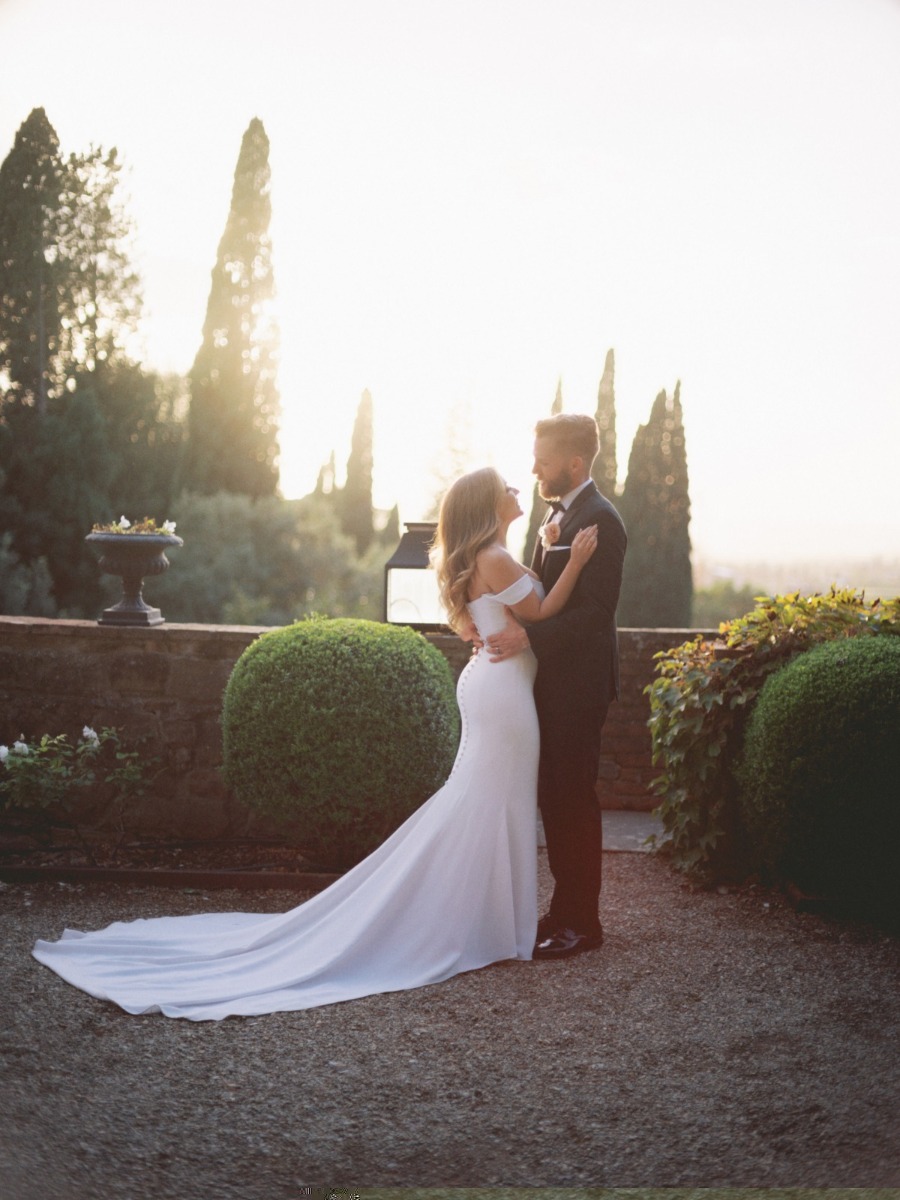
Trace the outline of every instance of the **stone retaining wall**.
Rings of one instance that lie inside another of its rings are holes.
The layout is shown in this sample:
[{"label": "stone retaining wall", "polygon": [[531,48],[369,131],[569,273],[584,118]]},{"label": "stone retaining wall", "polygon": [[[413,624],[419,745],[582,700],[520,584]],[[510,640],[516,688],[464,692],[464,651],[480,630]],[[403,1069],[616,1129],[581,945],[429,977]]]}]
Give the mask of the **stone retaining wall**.
[{"label": "stone retaining wall", "polygon": [[[141,836],[185,839],[268,835],[276,831],[230,796],[220,776],[221,750],[220,712],[223,692],[234,664],[245,648],[267,628],[246,626],[164,625],[145,630],[104,627],[92,622],[0,616],[0,743],[9,744],[23,733],[29,740],[45,733],[78,735],[84,725],[118,727],[128,742],[144,737],[146,753],[160,758],[160,770],[151,790],[130,814],[129,828]],[[650,809],[655,805],[647,786],[656,773],[650,761],[650,742],[646,722],[649,709],[642,689],[653,678],[653,655],[694,635],[687,630],[625,630],[620,632],[622,694],[607,720],[598,789],[604,808]],[[458,675],[468,658],[470,649],[452,635],[428,635]]]}]

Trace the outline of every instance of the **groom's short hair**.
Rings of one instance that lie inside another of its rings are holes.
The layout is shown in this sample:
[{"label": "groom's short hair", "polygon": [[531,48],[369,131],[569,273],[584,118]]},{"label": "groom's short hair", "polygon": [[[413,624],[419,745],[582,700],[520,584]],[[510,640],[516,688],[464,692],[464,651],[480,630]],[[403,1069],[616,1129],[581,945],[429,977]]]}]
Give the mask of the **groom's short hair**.
[{"label": "groom's short hair", "polygon": [[538,421],[535,427],[535,436],[552,440],[558,451],[582,457],[588,470],[599,452],[599,430],[595,418],[584,414],[562,413]]}]

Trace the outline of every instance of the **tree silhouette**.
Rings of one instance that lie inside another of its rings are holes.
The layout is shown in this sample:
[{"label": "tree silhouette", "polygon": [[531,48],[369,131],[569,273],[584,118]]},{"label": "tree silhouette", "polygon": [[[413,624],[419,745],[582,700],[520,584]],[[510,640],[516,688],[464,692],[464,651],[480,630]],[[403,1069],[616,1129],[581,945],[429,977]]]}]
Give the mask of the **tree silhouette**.
[{"label": "tree silhouette", "polygon": [[684,628],[690,626],[693,585],[690,556],[688,474],[679,381],[671,398],[662,390],[655,399],[648,424],[639,426],[632,446],[626,482],[619,506],[629,539],[618,611],[619,625],[648,628]]},{"label": "tree silhouette", "polygon": [[34,109],[17,133],[13,149],[0,167],[0,368],[9,380],[3,403],[34,406],[40,415],[66,390],[74,390],[79,373],[90,372],[124,354],[124,344],[136,328],[141,306],[141,284],[130,258],[131,226],[120,198],[122,164],[115,149],[90,148],[87,153],[61,158],[57,136],[43,109]]},{"label": "tree silhouette", "polygon": [[276,383],[276,333],[269,309],[274,291],[269,225],[271,216],[269,142],[261,121],[254,117],[244,135],[235,173],[230,210],[213,271],[202,342],[190,373],[190,402],[187,445],[183,482],[188,490],[207,494],[225,490],[255,498],[276,493],[278,481],[278,426],[279,404]]},{"label": "tree silhouette", "polygon": [[63,384],[60,350],[66,288],[66,262],[60,251],[63,239],[62,216],[65,176],[57,135],[43,108],[35,108],[19,128],[12,149],[0,167],[0,371],[8,379],[3,398],[4,410],[12,405],[32,406],[43,415],[51,398],[60,393]]},{"label": "tree silhouette", "polygon": [[400,536],[399,506],[395,504],[387,513],[384,525],[379,534],[379,542],[386,547],[393,549],[398,543]]},{"label": "tree silhouette", "polygon": [[357,411],[352,434],[350,455],[347,462],[346,481],[338,496],[338,508],[342,531],[354,538],[358,555],[364,554],[374,538],[372,495],[373,458],[372,442],[373,438],[373,408],[372,397],[368,390],[364,390]]},{"label": "tree silhouette", "polygon": [[91,146],[86,154],[71,154],[66,163],[65,231],[62,252],[68,265],[70,278],[70,314],[64,330],[63,351],[67,361],[90,373],[126,356],[128,338],[137,329],[142,307],[141,283],[131,257],[132,225],[122,202],[122,163],[115,148],[109,151]]},{"label": "tree silhouette", "polygon": [[43,109],[34,109],[18,131],[13,148],[0,167],[0,527],[10,534],[5,544],[23,572],[31,572],[36,584],[20,601],[28,611],[47,612],[47,573],[52,577],[53,601],[68,616],[94,615],[100,596],[96,563],[83,541],[93,522],[110,519],[115,478],[124,478],[129,495],[136,480],[148,485],[174,469],[174,454],[164,455],[150,429],[158,414],[154,381],[128,359],[125,345],[140,312],[140,283],[129,259],[130,226],[119,198],[120,161],[116,152],[97,148],[61,159],[57,136]]},{"label": "tree silhouette", "polygon": [[319,470],[313,494],[319,497],[334,497],[336,489],[336,462],[334,450],[332,450],[327,463],[322,465]]},{"label": "tree silhouette", "polygon": [[600,441],[599,451],[592,468],[592,477],[601,493],[610,500],[615,496],[617,475],[616,436],[616,422],[614,381],[615,365],[613,348],[607,352],[604,369],[599,386],[596,416]]}]

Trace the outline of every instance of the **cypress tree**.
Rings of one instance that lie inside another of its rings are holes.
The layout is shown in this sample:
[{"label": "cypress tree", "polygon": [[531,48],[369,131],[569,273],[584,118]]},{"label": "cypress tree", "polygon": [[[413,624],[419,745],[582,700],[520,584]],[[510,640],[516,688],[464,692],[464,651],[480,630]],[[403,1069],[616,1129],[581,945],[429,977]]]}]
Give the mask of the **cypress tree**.
[{"label": "cypress tree", "polygon": [[328,497],[333,499],[335,494],[336,463],[334,450],[332,450],[327,463],[322,465],[319,470],[313,494],[318,497]]},{"label": "cypress tree", "polygon": [[136,328],[141,306],[140,281],[130,262],[131,226],[120,200],[121,163],[115,150],[96,149],[61,160],[57,136],[43,109],[35,109],[19,130],[12,151],[0,167],[0,368],[10,381],[4,397],[5,404],[32,405],[43,415],[49,403],[78,384],[76,377],[124,355],[124,344]]},{"label": "cypress tree", "polygon": [[685,628],[690,626],[693,585],[690,558],[688,473],[679,382],[671,399],[662,390],[656,398],[647,424],[639,427],[632,446],[626,481],[619,508],[629,536],[618,614],[620,626]]},{"label": "cypress tree", "polygon": [[222,490],[245,494],[253,498],[275,494],[278,482],[278,397],[276,385],[276,334],[268,311],[274,292],[269,225],[271,216],[269,142],[261,121],[254,117],[244,135],[234,178],[230,210],[213,271],[202,342],[190,374],[190,403],[184,481],[186,489],[207,494]]},{"label": "cypress tree", "polygon": [[373,458],[373,406],[371,394],[366,389],[362,394],[354,424],[351,442],[351,449],[347,464],[346,483],[339,496],[339,514],[342,530],[354,539],[358,554],[363,555],[374,538],[372,495]]},{"label": "cypress tree", "polygon": [[615,496],[617,476],[616,437],[616,422],[614,380],[615,366],[613,348],[607,352],[604,369],[599,386],[596,416],[600,440],[599,451],[592,468],[592,477],[601,493],[610,500]]},{"label": "cypress tree", "polygon": [[669,472],[665,479],[669,489],[667,509],[670,523],[665,548],[669,578],[673,591],[673,614],[688,627],[692,623],[693,583],[691,559],[689,478],[679,379],[674,390],[668,438],[663,441],[668,448]]},{"label": "cypress tree", "polygon": [[43,415],[51,399],[61,393],[63,380],[60,357],[66,266],[62,253],[62,201],[65,185],[65,170],[60,155],[58,138],[43,108],[35,108],[19,129],[12,149],[0,167],[0,371],[8,380],[2,402],[8,416],[11,406],[32,406]]},{"label": "cypress tree", "polygon": [[[532,501],[524,546],[524,559],[526,563],[531,561],[537,543],[538,531],[547,512],[547,502],[541,498],[537,483],[534,484],[532,496]],[[551,416],[561,413],[563,409],[563,402],[560,377],[558,381],[555,397],[551,407]]]},{"label": "cypress tree", "polygon": [[399,541],[400,537],[400,529],[399,508],[396,503],[388,512],[385,524],[379,535],[379,542],[383,545],[393,550]]}]

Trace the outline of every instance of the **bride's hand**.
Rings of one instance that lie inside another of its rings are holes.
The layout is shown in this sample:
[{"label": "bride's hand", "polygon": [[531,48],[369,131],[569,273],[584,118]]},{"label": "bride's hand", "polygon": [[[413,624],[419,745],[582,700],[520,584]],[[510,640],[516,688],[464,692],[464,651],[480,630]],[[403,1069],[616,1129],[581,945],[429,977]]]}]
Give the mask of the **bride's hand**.
[{"label": "bride's hand", "polygon": [[484,644],[473,621],[465,621],[456,631],[460,639],[465,642],[472,643],[476,653]]},{"label": "bride's hand", "polygon": [[594,553],[597,545],[597,525],[590,525],[578,531],[572,542],[570,556],[570,561],[579,568],[583,567]]}]

